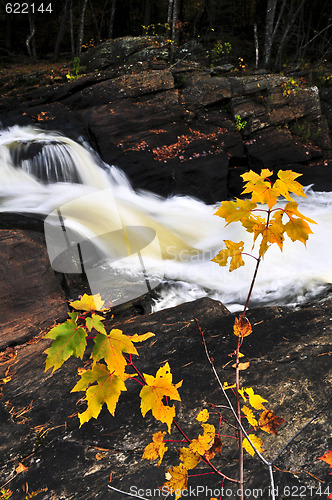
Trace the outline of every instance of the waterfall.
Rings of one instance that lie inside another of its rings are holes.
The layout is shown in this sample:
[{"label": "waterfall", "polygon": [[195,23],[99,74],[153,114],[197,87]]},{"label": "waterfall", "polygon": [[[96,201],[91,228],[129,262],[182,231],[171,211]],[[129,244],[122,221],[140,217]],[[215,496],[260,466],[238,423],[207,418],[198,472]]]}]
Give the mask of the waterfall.
[{"label": "waterfall", "polygon": [[[223,247],[223,240],[245,241],[251,249],[252,239],[237,222],[225,228],[223,220],[213,215],[218,205],[210,206],[190,197],[180,196],[165,199],[148,192],[135,192],[125,176],[119,169],[105,165],[87,144],[74,141],[55,132],[44,131],[31,127],[14,127],[0,133],[0,211],[42,214],[45,218],[45,236],[51,264],[54,270],[66,273],[86,273],[93,293],[101,292],[116,304],[137,297],[163,283],[154,307],[156,310],[207,295],[220,300],[232,310],[238,309],[245,300],[255,264],[254,259],[247,258],[245,266],[231,273],[209,260]],[[300,211],[317,222],[306,246],[298,242],[293,243],[286,238],[283,252],[273,247],[268,251],[260,268],[251,304],[295,304],[305,302],[323,294],[332,282],[331,228],[332,224],[332,194],[313,191],[308,187],[307,198],[299,198]]]}]

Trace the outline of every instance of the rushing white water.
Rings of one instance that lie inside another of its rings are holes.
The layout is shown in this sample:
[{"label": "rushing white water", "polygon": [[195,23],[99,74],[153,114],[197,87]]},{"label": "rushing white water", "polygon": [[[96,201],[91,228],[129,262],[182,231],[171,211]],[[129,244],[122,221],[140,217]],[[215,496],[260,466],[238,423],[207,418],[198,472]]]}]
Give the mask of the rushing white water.
[{"label": "rushing white water", "polygon": [[[225,229],[223,220],[213,214],[217,208],[191,198],[179,196],[167,199],[145,192],[135,192],[122,172],[114,167],[100,167],[101,163],[89,148],[58,134],[31,128],[14,127],[0,134],[0,211],[44,214],[51,225],[45,225],[46,236],[51,227],[49,250],[50,258],[55,261],[61,250],[61,233],[52,231],[54,221],[61,214],[69,235],[71,230],[81,233],[83,239],[92,239],[97,235],[102,265],[98,280],[106,279],[108,269],[125,269],[133,278],[138,275],[137,256],[144,257],[144,266],[151,283],[162,281],[165,285],[161,290],[155,305],[156,310],[207,295],[220,300],[231,309],[235,310],[245,301],[256,261],[247,256],[245,266],[231,273],[209,260],[223,247],[223,240],[245,241],[250,252],[253,238],[238,224],[232,224]],[[323,292],[332,282],[332,193],[308,191],[307,198],[299,198],[300,211],[318,223],[312,226],[313,233],[306,246],[286,239],[283,252],[275,245],[268,251],[260,268],[252,299],[252,304],[294,304],[308,301]],[[77,183],[67,182],[73,178]]]}]

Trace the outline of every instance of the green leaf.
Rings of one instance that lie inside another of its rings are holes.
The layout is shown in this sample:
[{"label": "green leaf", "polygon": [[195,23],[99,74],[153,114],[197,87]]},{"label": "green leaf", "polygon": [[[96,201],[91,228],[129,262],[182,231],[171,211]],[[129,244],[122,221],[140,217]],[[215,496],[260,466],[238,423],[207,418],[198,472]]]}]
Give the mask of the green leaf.
[{"label": "green leaf", "polygon": [[70,318],[65,322],[54,327],[45,336],[45,338],[55,339],[51,346],[44,352],[47,354],[45,370],[46,372],[49,368],[53,367],[52,373],[63,365],[62,364],[71,356],[74,356],[82,359],[86,346],[86,331],[77,325],[76,320],[79,313],[69,313]]},{"label": "green leaf", "polygon": [[86,410],[78,415],[80,420],[80,426],[81,426],[92,418],[97,418],[101,410],[104,403],[106,403],[109,412],[114,416],[117,403],[122,392],[127,390],[124,381],[116,374],[111,372],[105,364],[96,363],[92,368],[83,374],[80,381],[74,387],[71,392],[76,392],[86,390],[86,399],[88,406]]},{"label": "green leaf", "polygon": [[92,314],[92,316],[86,318],[86,326],[90,332],[93,328],[98,331],[98,332],[106,335],[106,331],[103,324],[101,323],[106,319],[101,316],[97,314]]}]

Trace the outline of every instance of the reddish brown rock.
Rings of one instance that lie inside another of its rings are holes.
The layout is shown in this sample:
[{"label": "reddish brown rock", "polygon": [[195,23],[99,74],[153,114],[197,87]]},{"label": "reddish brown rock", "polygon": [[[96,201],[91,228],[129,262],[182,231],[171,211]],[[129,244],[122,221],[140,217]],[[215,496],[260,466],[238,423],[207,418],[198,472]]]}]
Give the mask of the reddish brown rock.
[{"label": "reddish brown rock", "polygon": [[1,278],[0,297],[1,322],[0,343],[0,351],[9,346],[13,346],[24,343],[58,320],[66,316],[68,309],[64,294],[50,265],[43,235],[39,232],[16,229],[14,230],[0,229],[0,274]]}]

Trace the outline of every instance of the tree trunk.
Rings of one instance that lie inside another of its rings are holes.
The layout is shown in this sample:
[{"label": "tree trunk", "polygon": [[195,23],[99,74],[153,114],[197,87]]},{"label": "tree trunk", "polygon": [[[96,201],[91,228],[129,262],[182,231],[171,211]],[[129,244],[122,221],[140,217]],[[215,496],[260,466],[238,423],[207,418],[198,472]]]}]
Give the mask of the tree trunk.
[{"label": "tree trunk", "polygon": [[174,56],[175,48],[179,41],[179,36],[178,21],[179,13],[180,1],[178,0],[173,0],[172,24],[172,31],[171,58],[171,62],[173,62],[174,58]]},{"label": "tree trunk", "polygon": [[174,0],[169,0],[168,3],[168,8],[167,25],[166,36],[167,38],[171,38],[171,28],[173,12],[173,6]]},{"label": "tree trunk", "polygon": [[36,29],[34,21],[34,14],[30,12],[30,9],[28,12],[28,18],[30,31],[26,39],[26,45],[29,57],[33,62],[35,62],[37,58],[36,54],[35,35]]},{"label": "tree trunk", "polygon": [[82,45],[84,33],[85,9],[86,11],[87,1],[89,0],[84,0],[82,11],[81,13],[79,27],[78,32],[77,45],[76,54],[79,58],[80,57],[82,48]]},{"label": "tree trunk", "polygon": [[108,38],[113,38],[114,20],[115,16],[116,4],[116,0],[112,0],[111,13],[109,26],[108,33]]},{"label": "tree trunk", "polygon": [[[279,46],[276,59],[275,66],[276,70],[280,71],[282,64],[282,57],[283,53],[290,30],[296,19],[304,6],[305,0],[301,0],[301,2],[297,9],[295,10],[294,2],[292,1],[287,23],[284,30]],[[293,8],[294,5],[294,10]]]},{"label": "tree trunk", "polygon": [[73,60],[75,56],[75,45],[74,38],[73,23],[73,19],[72,4],[72,0],[70,2],[69,18],[70,16],[70,31],[71,49],[71,56]]},{"label": "tree trunk", "polygon": [[62,40],[64,35],[66,23],[71,5],[72,0],[66,0],[65,6],[63,11],[61,17],[60,25],[57,38],[56,40],[53,58],[53,62],[57,61],[59,57],[60,48]]},{"label": "tree trunk", "polygon": [[267,4],[266,15],[265,33],[264,52],[264,60],[263,64],[265,69],[269,67],[271,56],[272,44],[273,40],[272,38],[273,34],[275,14],[277,2],[277,0],[268,0]]},{"label": "tree trunk", "polygon": [[259,47],[258,36],[257,27],[257,23],[255,23],[254,26],[254,31],[255,49],[255,68],[258,69],[259,63]]}]

